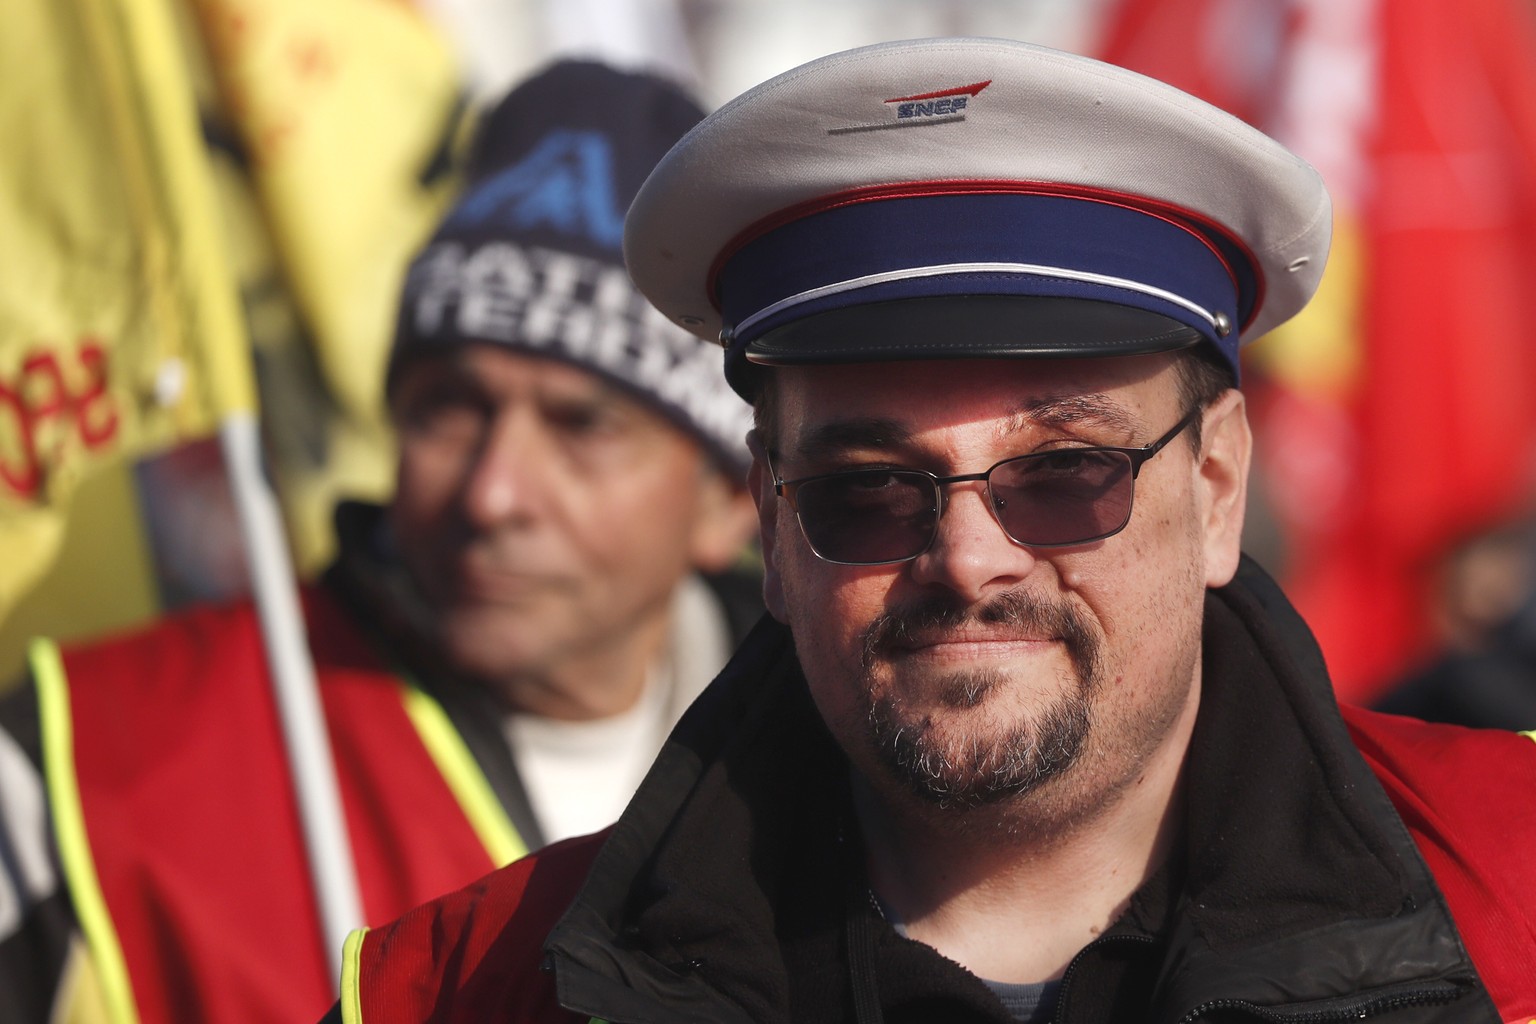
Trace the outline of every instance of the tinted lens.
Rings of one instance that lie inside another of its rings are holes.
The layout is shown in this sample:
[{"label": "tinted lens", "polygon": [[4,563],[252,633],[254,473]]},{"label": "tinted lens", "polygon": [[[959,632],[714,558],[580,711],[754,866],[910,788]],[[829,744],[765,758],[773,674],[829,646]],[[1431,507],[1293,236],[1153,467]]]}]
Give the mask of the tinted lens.
[{"label": "tinted lens", "polygon": [[846,473],[802,482],[795,491],[795,503],[805,537],[818,555],[827,560],[855,564],[875,564],[911,558],[927,548],[937,522],[937,490],[931,478],[915,472],[873,470]]},{"label": "tinted lens", "polygon": [[1132,461],[1121,452],[1064,449],[1010,460],[993,469],[989,482],[999,521],[1015,540],[1028,545],[1067,545],[1097,539],[1118,532],[1129,520],[1133,490]]}]

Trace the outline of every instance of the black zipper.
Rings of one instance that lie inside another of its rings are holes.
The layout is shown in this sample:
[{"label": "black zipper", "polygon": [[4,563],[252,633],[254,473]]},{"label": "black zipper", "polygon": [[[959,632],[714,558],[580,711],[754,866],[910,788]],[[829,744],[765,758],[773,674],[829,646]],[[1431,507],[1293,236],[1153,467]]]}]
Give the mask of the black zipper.
[{"label": "black zipper", "polygon": [[1180,1019],[1179,1024],[1191,1024],[1208,1013],[1219,1010],[1237,1010],[1261,1020],[1285,1024],[1335,1024],[1339,1022],[1362,1020],[1386,1012],[1411,1006],[1443,1005],[1459,999],[1467,990],[1453,982],[1442,982],[1432,986],[1366,995],[1338,1003],[1326,1009],[1289,1011],[1260,1006],[1243,1000],[1229,999],[1212,1001],[1198,1006]]},{"label": "black zipper", "polygon": [[1090,952],[1113,944],[1124,944],[1156,945],[1157,939],[1144,934],[1124,933],[1125,934],[1104,935],[1094,940],[1080,950],[1069,963],[1062,976],[1060,988],[1057,995],[1056,1010],[1053,1014],[1053,1020],[1060,1020],[1061,1008],[1067,1005],[1072,980],[1080,965]]},{"label": "black zipper", "polygon": [[[1285,1011],[1237,999],[1213,1000],[1196,1007],[1179,1020],[1178,1024],[1193,1024],[1206,1014],[1220,1010],[1237,1010],[1261,1020],[1278,1024],[1336,1024],[1360,1020],[1405,1007],[1449,1004],[1460,998],[1467,990],[1465,986],[1452,981],[1443,981],[1426,985],[1418,984],[1411,988],[1404,986],[1337,1002],[1325,1009]],[[1091,951],[1113,944],[1156,944],[1153,937],[1135,934],[1102,936],[1087,945],[1072,959],[1063,975],[1058,998],[1058,1021],[1060,1009],[1067,1006],[1073,978],[1082,962]]]}]

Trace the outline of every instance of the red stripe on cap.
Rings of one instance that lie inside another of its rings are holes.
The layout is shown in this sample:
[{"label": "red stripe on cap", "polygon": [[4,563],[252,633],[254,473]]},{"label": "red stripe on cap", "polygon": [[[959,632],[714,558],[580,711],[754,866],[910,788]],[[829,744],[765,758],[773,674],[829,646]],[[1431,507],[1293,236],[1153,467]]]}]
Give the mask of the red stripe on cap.
[{"label": "red stripe on cap", "polygon": [[915,95],[884,100],[883,103],[891,103],[915,101],[940,98],[959,95],[967,95],[974,97],[991,83],[991,79],[965,86]]},{"label": "red stripe on cap", "polygon": [[944,195],[979,194],[1008,194],[1062,196],[1117,206],[1161,219],[1193,235],[1218,258],[1237,289],[1239,280],[1226,256],[1194,227],[1215,233],[1242,253],[1252,271],[1255,287],[1250,312],[1239,329],[1246,328],[1263,305],[1266,284],[1261,265],[1244,242],[1218,222],[1173,204],[1107,189],[1061,183],[957,179],[897,183],[859,187],[795,204],[758,220],[729,240],[712,262],[706,276],[707,295],[714,309],[719,312],[718,277],[725,264],[745,245],[780,226],[822,212],[855,204],[892,199]]}]

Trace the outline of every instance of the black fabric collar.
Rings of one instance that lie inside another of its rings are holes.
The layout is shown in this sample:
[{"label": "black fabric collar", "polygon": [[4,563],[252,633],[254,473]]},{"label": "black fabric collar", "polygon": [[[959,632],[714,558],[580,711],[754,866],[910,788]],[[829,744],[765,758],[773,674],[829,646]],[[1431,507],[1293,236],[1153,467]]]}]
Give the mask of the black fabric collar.
[{"label": "black fabric collar", "polygon": [[[1320,1020],[1346,1019],[1362,1007],[1406,1000],[1456,1005],[1412,1020],[1499,1021],[1476,979],[1439,892],[1387,798],[1348,739],[1311,635],[1266,574],[1246,561],[1235,583],[1207,596],[1202,707],[1190,753],[1187,844],[1176,870],[1164,872],[1132,902],[1134,910],[1075,960],[1062,991],[1059,1021],[1118,1021],[1134,1005],[1138,1020],[1179,1020],[1215,1007],[1304,1007]],[[787,631],[765,618],[719,678],[687,714],[600,854],[586,886],[546,943],[563,1005],[603,1019],[645,1021],[836,1021],[853,1019],[844,936],[848,913],[875,913],[848,894],[863,885],[862,856],[847,836],[846,764],[809,701]],[[998,1020],[996,998],[956,964],[878,924],[871,928],[887,1024],[908,1018],[970,1020]]]},{"label": "black fabric collar", "polygon": [[1498,1022],[1498,1015],[1482,991],[1438,888],[1385,793],[1353,745],[1338,711],[1321,653],[1305,624],[1267,574],[1246,558],[1233,584],[1208,594],[1204,629],[1202,704],[1188,757],[1185,877],[1154,999],[1172,1021],[1213,1005],[1300,1006],[1326,1020],[1331,1012],[1352,1017],[1370,993],[1414,993],[1417,999],[1448,1004],[1446,1020]]}]

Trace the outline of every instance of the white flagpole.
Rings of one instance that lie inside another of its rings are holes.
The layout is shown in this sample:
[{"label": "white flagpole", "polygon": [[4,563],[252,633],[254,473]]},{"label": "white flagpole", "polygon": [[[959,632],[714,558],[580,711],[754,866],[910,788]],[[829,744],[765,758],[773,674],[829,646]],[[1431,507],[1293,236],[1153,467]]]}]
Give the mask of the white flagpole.
[{"label": "white flagpole", "polygon": [[264,476],[256,418],[251,412],[228,414],[220,424],[219,437],[240,520],[255,600],[259,611],[268,663],[283,729],[333,984],[339,988],[342,946],[347,932],[364,924],[351,846],[339,793],[333,757],[298,598],[296,578],[276,500]]}]

